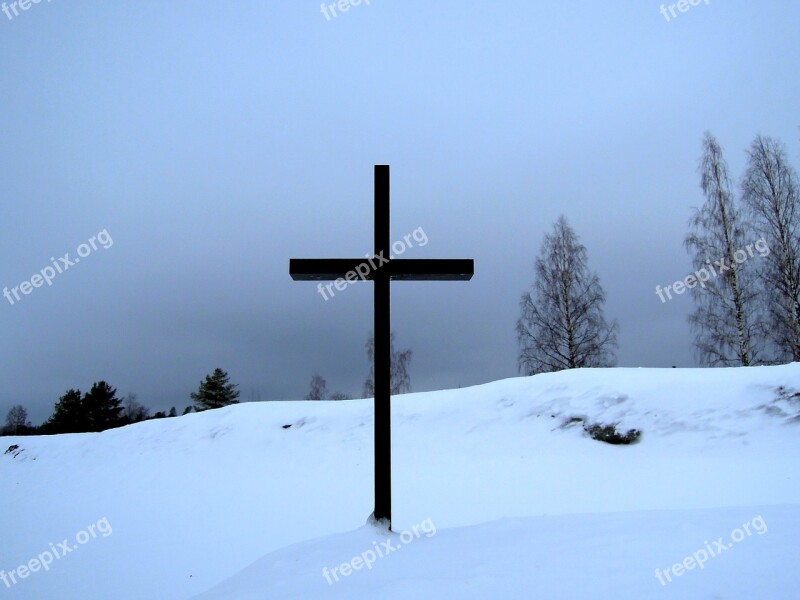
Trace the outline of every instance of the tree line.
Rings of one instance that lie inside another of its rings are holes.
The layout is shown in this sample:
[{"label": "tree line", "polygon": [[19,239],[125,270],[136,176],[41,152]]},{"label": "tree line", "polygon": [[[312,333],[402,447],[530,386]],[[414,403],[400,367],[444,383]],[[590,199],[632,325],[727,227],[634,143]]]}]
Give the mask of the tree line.
[{"label": "tree line", "polygon": [[[698,359],[703,366],[745,366],[800,361],[800,185],[781,140],[758,135],[747,150],[746,169],[735,186],[720,144],[711,133],[704,134],[698,170],[704,203],[693,211],[684,243],[696,272],[674,286],[677,295],[689,288],[696,306],[688,318]],[[577,368],[615,366],[619,323],[604,318],[606,296],[597,274],[589,269],[587,250],[563,214],[545,236],[534,264],[534,282],[520,299],[520,315],[516,324],[519,370],[527,375]],[[178,416],[176,408],[151,415],[132,393],[121,400],[109,384],[99,380],[86,394],[71,388],[56,402],[52,416],[36,428],[29,423],[24,406],[12,406],[0,435],[26,435],[100,431],[149,419]],[[239,392],[224,371],[218,368],[203,380],[183,413],[217,408],[238,402]],[[410,373],[412,350],[395,351],[393,332],[391,336],[391,394],[400,394],[411,390]],[[326,379],[314,373],[306,400],[342,400],[352,398],[343,392],[328,392]],[[363,386],[363,397],[374,396],[374,335],[369,336],[366,347],[370,370]],[[768,250],[759,260],[750,260],[754,239]]]},{"label": "tree line", "polygon": [[[747,150],[747,165],[738,185],[734,185],[720,145],[712,133],[705,133],[699,165],[700,187],[706,202],[693,211],[684,243],[696,272],[675,284],[675,294],[690,289],[695,305],[689,323],[698,360],[704,366],[745,366],[800,361],[800,196],[797,173],[790,164],[782,141],[758,135]],[[604,317],[605,294],[597,275],[589,270],[587,250],[562,214],[545,237],[534,265],[535,278],[530,290],[522,296],[516,329],[519,349],[518,364],[521,372],[532,374],[584,367],[608,367],[616,364],[618,322],[608,322]],[[746,260],[754,256],[753,247],[758,248],[760,260]],[[659,297],[666,291],[657,286]]]},{"label": "tree line", "polygon": [[[5,425],[0,431],[0,435],[41,435],[69,433],[97,432],[147,420],[178,416],[177,410],[174,406],[167,412],[160,411],[150,416],[150,410],[140,403],[134,394],[129,394],[123,399],[119,398],[116,389],[103,380],[93,384],[90,390],[82,395],[79,389],[69,389],[56,402],[51,416],[39,426],[34,426],[29,422],[27,411],[22,405],[15,405],[8,412]],[[218,367],[200,383],[198,390],[189,394],[194,404],[186,407],[182,414],[224,407],[238,402],[239,391],[236,384],[231,384],[227,373]]]},{"label": "tree line", "polygon": [[[391,331],[390,336],[390,391],[392,395],[409,392],[411,388],[411,381],[409,372],[412,355],[412,350],[408,349],[397,352],[394,346],[395,334]],[[345,400],[352,399],[350,395],[340,392],[328,393],[326,380],[320,374],[314,374],[311,379],[309,392],[306,396],[305,400]],[[365,345],[369,367],[369,372],[363,384],[362,391],[364,399],[374,396],[374,355],[375,349],[374,334],[371,332]]]},{"label": "tree line", "polygon": [[[704,203],[692,212],[684,245],[697,271],[676,284],[675,294],[690,290],[695,306],[688,319],[698,361],[705,367],[744,366],[800,361],[800,188],[797,175],[780,140],[758,135],[747,150],[747,165],[738,185],[734,184],[718,140],[710,132],[704,135],[698,169]],[[597,274],[589,269],[588,251],[563,214],[544,237],[534,264],[534,282],[520,299],[520,315],[516,324],[519,370],[527,375],[577,368],[616,366],[619,322],[605,318],[606,294]],[[391,394],[410,391],[409,365],[412,351],[395,352],[392,333],[391,366]],[[313,375],[307,400],[349,398],[341,393],[328,394],[325,378],[318,374]],[[363,389],[364,398],[374,395],[372,365]],[[375,339],[371,336],[367,343],[368,360],[372,363]],[[759,250],[759,260],[746,260],[755,256],[753,248]]]}]

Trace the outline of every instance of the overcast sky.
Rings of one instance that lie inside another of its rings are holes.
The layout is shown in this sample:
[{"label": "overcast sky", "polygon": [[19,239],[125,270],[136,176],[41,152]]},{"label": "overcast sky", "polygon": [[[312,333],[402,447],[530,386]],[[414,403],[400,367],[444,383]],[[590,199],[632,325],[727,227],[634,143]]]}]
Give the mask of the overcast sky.
[{"label": "overcast sky", "polygon": [[563,212],[588,248],[590,265],[607,291],[606,316],[620,321],[619,366],[694,366],[687,316],[693,304],[688,293],[662,305],[654,290],[691,272],[682,243],[692,207],[701,204],[697,167],[704,130],[716,134],[737,179],[743,170],[745,150],[757,133],[782,138],[796,168],[800,162],[799,4],[793,1],[711,0],[664,17],[658,1],[482,2],[375,0],[326,17],[318,1],[174,2],[78,2],[55,0],[0,14],[0,138],[3,144],[0,288],[18,286],[55,262],[63,271],[13,303],[0,296],[0,418],[13,403],[25,404],[35,424],[47,418],[61,393],[103,379],[154,409],[183,408],[203,377],[217,366],[228,371],[246,400],[296,399],[306,394],[312,373],[322,373],[331,388],[357,395],[368,369],[364,345],[372,324],[371,284],[353,285],[325,302],[312,283],[291,281],[287,270],[290,257],[361,257],[372,250],[373,164],[391,164],[393,241],[422,227],[429,243],[409,249],[404,257],[476,259],[472,282],[396,282],[392,288],[393,327],[399,347],[414,349],[411,374],[414,391],[471,385],[517,375],[515,323],[543,236]]}]

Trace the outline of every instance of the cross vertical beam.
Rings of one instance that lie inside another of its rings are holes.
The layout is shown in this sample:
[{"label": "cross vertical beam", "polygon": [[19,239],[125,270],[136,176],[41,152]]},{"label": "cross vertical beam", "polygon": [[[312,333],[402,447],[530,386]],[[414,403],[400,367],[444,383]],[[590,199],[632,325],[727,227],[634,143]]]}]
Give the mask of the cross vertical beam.
[{"label": "cross vertical beam", "polygon": [[[378,522],[386,521],[387,529],[391,529],[391,361],[390,338],[391,333],[390,314],[390,275],[388,269],[377,269],[374,275],[374,376],[374,410],[375,416],[374,437],[374,465],[375,505],[373,517]],[[374,170],[375,183],[374,192],[374,248],[375,256],[389,257],[391,253],[390,244],[390,174],[388,165],[375,165]]]},{"label": "cross vertical beam", "polygon": [[293,280],[304,281],[343,280],[356,275],[374,284],[374,403],[375,422],[374,427],[374,509],[370,519],[391,531],[391,359],[390,286],[391,280],[408,281],[469,281],[474,274],[474,261],[470,259],[396,259],[392,257],[390,242],[390,186],[389,165],[375,165],[374,210],[374,256],[369,261],[370,270],[363,259],[289,259],[289,273]]}]

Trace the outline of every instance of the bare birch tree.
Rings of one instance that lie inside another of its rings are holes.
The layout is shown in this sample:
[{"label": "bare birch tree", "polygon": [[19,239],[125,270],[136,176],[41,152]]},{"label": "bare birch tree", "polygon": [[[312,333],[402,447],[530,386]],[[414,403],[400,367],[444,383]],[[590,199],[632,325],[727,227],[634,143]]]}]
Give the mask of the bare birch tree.
[{"label": "bare birch tree", "polygon": [[[397,353],[394,348],[394,332],[390,332],[390,352],[391,356],[390,385],[392,395],[409,392],[411,389],[409,369],[412,355],[412,351],[407,349]],[[365,398],[374,396],[374,357],[375,347],[374,334],[370,333],[366,346],[368,359],[370,366],[369,374],[364,383],[363,394]]]},{"label": "bare birch tree", "polygon": [[780,360],[800,361],[800,218],[799,195],[797,174],[788,162],[785,149],[781,143],[768,137],[757,136],[749,149],[747,169],[742,184],[743,200],[750,213],[757,231],[765,241],[769,251],[762,262],[763,266],[760,270],[769,327],[769,337],[774,343]]},{"label": "bare birch tree", "polygon": [[21,405],[14,405],[7,414],[5,429],[0,431],[0,435],[24,435],[33,429],[28,419],[28,414],[26,409]]},{"label": "bare birch tree", "polygon": [[324,400],[328,397],[327,382],[321,375],[317,374],[312,376],[310,383],[310,390],[308,394],[305,398],[307,400]]},{"label": "bare birch tree", "polygon": [[694,344],[701,363],[711,366],[748,366],[761,361],[762,347],[758,313],[758,294],[753,275],[753,263],[735,261],[735,252],[745,248],[745,235],[743,217],[734,200],[729,170],[720,146],[714,136],[707,132],[703,141],[703,155],[700,162],[701,187],[706,200],[702,207],[696,210],[690,221],[690,233],[686,236],[685,245],[698,272],[702,269],[711,270],[715,277],[710,277],[705,285],[691,287],[696,307],[689,317],[689,322],[695,334]]},{"label": "bare birch tree", "polygon": [[139,402],[135,393],[128,393],[123,401],[123,408],[122,417],[129,423],[135,423],[149,419],[149,409]]},{"label": "bare birch tree", "polygon": [[516,327],[520,350],[519,359],[519,370],[529,375],[575,368],[612,366],[616,363],[615,352],[618,323],[606,323],[603,309],[606,297],[597,275],[589,272],[587,251],[563,215],[556,222],[552,233],[546,235],[535,263],[536,277],[531,290],[523,295],[521,301],[521,314]]}]

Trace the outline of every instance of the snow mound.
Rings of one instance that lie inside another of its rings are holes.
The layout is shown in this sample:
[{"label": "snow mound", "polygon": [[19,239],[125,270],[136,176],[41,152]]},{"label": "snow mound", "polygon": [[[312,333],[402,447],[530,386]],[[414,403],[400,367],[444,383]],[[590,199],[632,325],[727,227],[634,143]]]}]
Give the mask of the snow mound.
[{"label": "snow mound", "polygon": [[[390,574],[380,582],[398,594],[415,584],[441,586],[459,590],[503,587],[511,569],[525,574],[530,590],[510,597],[539,597],[535,590],[579,590],[580,568],[596,575],[595,590],[647,581],[646,596],[677,594],[684,582],[707,578],[713,569],[733,569],[731,585],[712,579],[719,590],[748,590],[747,570],[724,556],[660,589],[652,570],[678,562],[709,535],[723,536],[743,519],[762,514],[770,532],[742,543],[730,557],[763,551],[775,563],[757,562],[766,572],[786,568],[775,585],[791,583],[796,551],[781,545],[784,532],[797,533],[791,506],[800,505],[800,364],[740,369],[611,369],[581,370],[510,379],[464,389],[402,395],[393,398],[393,527],[399,533],[429,519],[440,530],[435,537],[420,539],[376,564],[366,577],[361,570],[330,587],[320,574],[368,548],[363,524],[372,510],[372,400],[250,403],[93,434],[1,438],[0,443],[0,570],[10,573],[64,540],[69,541],[105,520],[113,533],[88,538],[45,570],[30,573],[4,590],[8,599],[183,600],[208,591],[269,553],[286,568],[257,567],[303,591],[306,575],[324,586],[323,599],[363,586],[374,596],[375,573]],[[642,432],[636,445],[614,445],[592,440],[580,424],[598,424]],[[327,536],[342,536],[304,547],[321,560],[294,560],[291,545]],[[504,540],[509,521],[522,532],[518,547]],[[402,573],[400,567],[419,553],[419,568]],[[650,545],[665,552],[635,560]],[[565,563],[561,571],[550,565],[559,554]],[[614,552],[631,561],[609,562]],[[608,571],[591,571],[592,559]],[[501,564],[490,557],[494,552],[506,557]],[[450,555],[459,543],[470,549]],[[506,585],[522,586],[519,577]],[[452,567],[458,560],[472,567]],[[549,597],[572,597],[555,591]]]},{"label": "snow mound", "polygon": [[437,600],[456,597],[467,600],[549,598],[565,599],[611,598],[627,600],[650,598],[723,599],[794,598],[800,582],[800,570],[791,567],[796,557],[796,537],[800,532],[800,512],[796,506],[765,507],[693,511],[659,511],[506,519],[481,525],[437,531],[428,527],[416,535],[413,529],[388,536],[367,526],[352,532],[306,542],[269,554],[234,577],[193,600],[294,600],[304,598],[340,600],[383,598],[394,600]]}]

